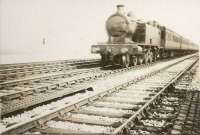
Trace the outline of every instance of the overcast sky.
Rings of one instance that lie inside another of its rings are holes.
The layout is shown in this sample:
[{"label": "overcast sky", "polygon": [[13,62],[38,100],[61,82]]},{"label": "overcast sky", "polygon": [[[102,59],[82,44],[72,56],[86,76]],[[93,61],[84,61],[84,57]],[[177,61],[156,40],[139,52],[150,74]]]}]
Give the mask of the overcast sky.
[{"label": "overcast sky", "polygon": [[151,20],[155,20],[169,28],[197,43],[200,44],[200,0],[0,0],[0,63],[8,63],[23,62],[38,61],[62,59],[93,57],[94,56],[90,52],[91,45],[99,42],[103,42],[107,40],[107,36],[105,30],[105,22],[108,16],[112,14],[116,11],[116,4],[124,4],[126,7],[126,11],[133,11],[138,19]]}]

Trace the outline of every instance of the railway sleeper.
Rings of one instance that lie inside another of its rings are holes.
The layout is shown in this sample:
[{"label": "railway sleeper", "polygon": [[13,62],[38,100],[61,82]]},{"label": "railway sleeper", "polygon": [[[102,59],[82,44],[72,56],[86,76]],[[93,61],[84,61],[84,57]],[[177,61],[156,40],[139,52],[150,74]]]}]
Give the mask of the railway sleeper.
[{"label": "railway sleeper", "polygon": [[55,119],[53,120],[60,121],[67,121],[75,123],[87,124],[91,125],[89,124],[94,125],[104,126],[119,127],[122,123],[123,121],[119,119],[106,117],[102,116],[92,115],[88,115],[75,113],[71,113],[70,116],[65,116],[61,118]]},{"label": "railway sleeper", "polygon": [[128,104],[124,103],[120,104],[122,103],[105,102],[97,102],[99,101],[92,103],[91,106],[98,107],[104,107],[118,109],[129,110],[133,110],[134,111],[139,109],[139,105]]},{"label": "railway sleeper", "polygon": [[125,98],[120,98],[120,100],[116,99],[118,98],[111,97],[107,97],[103,99],[102,100],[102,101],[109,102],[117,102],[122,103],[135,104],[143,104],[146,102],[142,99],[139,99],[139,101],[136,101],[132,99],[132,101],[129,97],[129,99]]},{"label": "railway sleeper", "polygon": [[85,87],[77,88],[78,89],[72,88],[65,88],[61,90],[55,90],[55,92],[51,93],[42,93],[44,94],[38,93],[34,93],[34,95],[27,96],[26,98],[18,99],[10,101],[8,101],[4,103],[3,104],[2,110],[1,110],[3,115],[14,111],[26,108],[37,104],[40,103],[50,100],[53,100],[51,99],[62,97],[63,95],[67,95],[72,94],[76,92],[79,92],[85,90],[89,90],[87,89],[91,90],[91,88],[87,86],[83,86]]},{"label": "railway sleeper", "polygon": [[[38,133],[38,131],[42,133],[42,135],[44,134],[51,135],[101,135],[100,133],[93,133],[80,131],[76,131],[68,129],[58,128],[49,127],[45,129],[36,130],[36,133]],[[32,135],[32,133],[28,134],[30,133],[27,133],[23,135]],[[102,133],[102,135],[105,135],[103,133]]]},{"label": "railway sleeper", "polygon": [[113,112],[105,112],[101,111],[100,113],[100,111],[96,111],[90,110],[80,109],[82,110],[73,111],[73,113],[77,113],[90,115],[94,115],[107,117],[114,118],[128,118],[133,115],[131,114],[133,113],[127,113]]}]

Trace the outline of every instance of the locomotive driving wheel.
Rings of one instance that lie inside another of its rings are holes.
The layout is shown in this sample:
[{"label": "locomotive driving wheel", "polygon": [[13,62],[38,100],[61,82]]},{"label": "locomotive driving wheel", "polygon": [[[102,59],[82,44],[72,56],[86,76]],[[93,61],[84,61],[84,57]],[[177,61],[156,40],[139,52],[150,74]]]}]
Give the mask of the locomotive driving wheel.
[{"label": "locomotive driving wheel", "polygon": [[138,56],[137,60],[138,58],[137,62],[138,61],[139,66],[140,65],[143,64],[143,57],[142,56]]},{"label": "locomotive driving wheel", "polygon": [[122,55],[122,66],[126,68],[129,67],[130,63],[130,58],[129,54],[124,54],[126,55]]},{"label": "locomotive driving wheel", "polygon": [[157,55],[158,55],[155,51],[153,54],[153,61],[154,63],[157,59]]},{"label": "locomotive driving wheel", "polygon": [[102,67],[106,66],[107,62],[106,64],[106,56],[105,55],[101,55],[101,60],[100,64]]},{"label": "locomotive driving wheel", "polygon": [[131,65],[132,63],[132,66],[136,66],[137,64],[137,57],[135,56],[133,56],[131,60],[132,61]]},{"label": "locomotive driving wheel", "polygon": [[149,59],[148,57],[148,53],[145,53],[144,58],[144,64],[147,64]]},{"label": "locomotive driving wheel", "polygon": [[152,63],[153,61],[153,52],[150,52],[149,55],[149,63]]}]

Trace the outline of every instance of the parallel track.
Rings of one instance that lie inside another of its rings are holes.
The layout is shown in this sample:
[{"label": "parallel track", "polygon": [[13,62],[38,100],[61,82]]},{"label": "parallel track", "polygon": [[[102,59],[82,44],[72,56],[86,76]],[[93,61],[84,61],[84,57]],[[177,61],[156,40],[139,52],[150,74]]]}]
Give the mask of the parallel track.
[{"label": "parallel track", "polygon": [[[164,64],[158,68],[154,67],[149,68],[149,70],[144,72],[142,76],[138,76],[133,80],[130,75],[120,86],[116,81],[115,83],[119,85],[112,88],[101,88],[103,90],[84,98],[62,106],[62,107],[59,106],[51,108],[52,110],[38,116],[34,116],[30,119],[13,125],[5,129],[2,133],[2,135],[13,134],[21,134],[28,130],[31,132],[35,132],[29,130],[33,128],[42,133],[55,134],[65,133],[66,134],[97,134],[101,133],[108,134],[126,134],[130,133],[130,129],[134,124],[135,120],[139,120],[142,116],[143,113],[147,111],[154,102],[161,97],[165,90],[169,87],[186,71],[190,68],[190,66],[196,62],[196,58],[189,59],[189,57],[185,57],[166,63],[168,64]],[[87,123],[86,127],[90,128],[94,127],[97,129],[92,133],[81,128],[81,124],[76,123]],[[60,128],[56,127],[56,123],[63,122],[66,127],[65,129]],[[72,125],[74,124],[79,127],[79,131],[70,127],[70,123]],[[87,118],[89,117],[93,117],[93,120]],[[46,129],[38,128],[42,126],[42,127]],[[107,122],[103,121],[107,119]],[[114,105],[116,102],[117,106]],[[138,97],[140,99],[135,99]]]},{"label": "parallel track", "polygon": [[1,83],[0,96],[2,100],[2,115],[4,115],[23,109],[52,100],[65,96],[91,89],[91,87],[87,85],[89,84],[87,83],[92,82],[95,80],[115,75],[121,74],[125,72],[135,70],[141,68],[146,68],[154,65],[158,63],[153,63],[149,65],[140,65],[133,67],[122,69],[108,70],[109,68],[106,70],[100,70],[100,67],[88,69],[77,69],[63,73],[58,73],[42,75],[37,76],[24,79],[14,80],[16,81],[10,81],[3,83]]},{"label": "parallel track", "polygon": [[80,63],[84,63],[96,61],[99,61],[99,59],[83,59],[81,60],[64,60],[52,61],[38,62],[24,63],[8,64],[1,64],[0,66],[0,70],[9,70],[28,68],[40,66],[56,65],[57,64],[66,64],[70,65],[71,63],[71,65]]},{"label": "parallel track", "polygon": [[46,74],[58,72],[64,72],[70,70],[75,69],[78,67],[89,66],[93,65],[97,65],[99,64],[99,60],[95,59],[90,59],[92,60],[83,60],[65,61],[59,61],[49,62],[31,63],[5,65],[0,65],[0,82],[2,83],[7,81],[11,81],[16,79],[28,77],[34,75],[42,74]]}]

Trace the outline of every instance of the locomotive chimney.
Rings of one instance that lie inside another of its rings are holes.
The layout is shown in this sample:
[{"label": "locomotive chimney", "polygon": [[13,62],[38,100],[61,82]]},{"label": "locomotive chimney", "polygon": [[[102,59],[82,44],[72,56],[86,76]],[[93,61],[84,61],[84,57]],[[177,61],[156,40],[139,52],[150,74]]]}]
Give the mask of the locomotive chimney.
[{"label": "locomotive chimney", "polygon": [[124,7],[124,5],[117,5],[117,13],[121,14],[125,14]]}]

